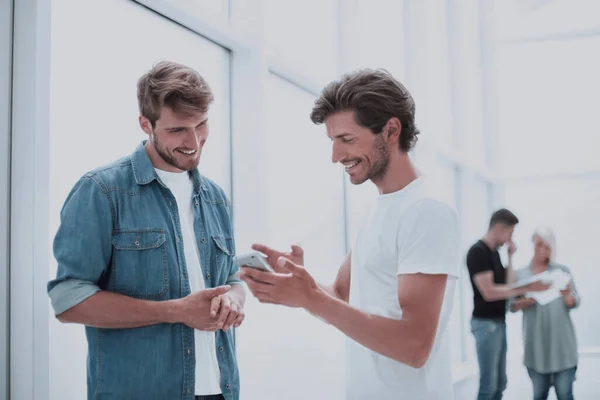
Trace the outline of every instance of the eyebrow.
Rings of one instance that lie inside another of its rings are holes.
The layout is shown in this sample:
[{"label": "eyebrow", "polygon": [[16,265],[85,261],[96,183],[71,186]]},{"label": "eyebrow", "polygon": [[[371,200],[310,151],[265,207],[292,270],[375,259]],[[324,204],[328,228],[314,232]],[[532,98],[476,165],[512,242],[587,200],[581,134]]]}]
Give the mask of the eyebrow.
[{"label": "eyebrow", "polygon": [[345,132],[335,135],[332,137],[330,137],[334,139],[347,137],[349,136],[352,136],[352,134],[347,132]]},{"label": "eyebrow", "polygon": [[[170,127],[166,128],[166,130],[171,131],[186,129],[186,127],[176,126],[174,127]],[[197,125],[196,128],[201,126],[205,124],[208,120],[208,118],[206,118]]]}]

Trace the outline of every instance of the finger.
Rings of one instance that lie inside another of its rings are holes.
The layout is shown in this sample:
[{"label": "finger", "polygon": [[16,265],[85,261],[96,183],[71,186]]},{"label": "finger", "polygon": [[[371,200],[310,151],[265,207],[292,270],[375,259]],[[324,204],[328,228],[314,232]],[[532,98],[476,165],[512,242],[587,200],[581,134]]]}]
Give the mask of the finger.
[{"label": "finger", "polygon": [[224,324],[222,329],[223,331],[227,331],[233,324],[236,320],[239,314],[239,310],[238,306],[234,303],[232,303],[231,306],[231,310]]},{"label": "finger", "polygon": [[247,282],[245,279],[245,281],[249,289],[255,297],[259,295],[260,294],[270,293],[270,290],[274,287],[271,285],[267,285],[261,282],[256,281],[251,278],[248,278]]},{"label": "finger", "polygon": [[213,318],[216,317],[220,307],[222,297],[220,296],[216,296],[218,297],[214,297],[211,301],[210,312],[210,314]]},{"label": "finger", "polygon": [[304,253],[303,248],[298,245],[292,245],[291,247],[292,251],[291,255],[298,257],[302,257]]},{"label": "finger", "polygon": [[231,310],[231,302],[229,298],[230,297],[224,296],[221,301],[221,305],[218,319],[217,324],[218,327],[221,328],[223,327],[228,317]]},{"label": "finger", "polygon": [[245,276],[249,276],[256,281],[264,282],[262,283],[273,285],[280,281],[280,277],[279,276],[270,272],[266,272],[259,270],[255,268],[245,267],[241,267],[240,280]]},{"label": "finger", "polygon": [[267,246],[263,244],[256,243],[251,246],[252,249],[260,252],[270,258],[280,256],[282,253]]},{"label": "finger", "polygon": [[278,265],[294,275],[299,277],[303,276],[304,272],[305,272],[304,268],[301,267],[284,257],[279,257],[278,261]]},{"label": "finger", "polygon": [[237,318],[234,323],[234,328],[238,328],[242,323],[245,318],[245,315],[242,310],[238,315]]},{"label": "finger", "polygon": [[260,303],[275,304],[274,299],[269,293],[260,293],[257,295],[257,299],[258,299]]},{"label": "finger", "polygon": [[231,285],[225,285],[223,286],[219,286],[214,288],[206,289],[202,291],[202,294],[205,299],[211,299],[214,297],[219,296],[226,293],[231,289]]}]

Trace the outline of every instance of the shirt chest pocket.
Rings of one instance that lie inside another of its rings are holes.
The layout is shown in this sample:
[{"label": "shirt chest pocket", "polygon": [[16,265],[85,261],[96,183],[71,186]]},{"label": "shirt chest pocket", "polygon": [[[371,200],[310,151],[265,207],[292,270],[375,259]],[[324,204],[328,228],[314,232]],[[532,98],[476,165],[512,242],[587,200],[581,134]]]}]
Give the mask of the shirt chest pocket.
[{"label": "shirt chest pocket", "polygon": [[111,290],[132,297],[146,299],[168,298],[168,268],[166,248],[166,236],[162,230],[117,231],[113,236],[112,243],[114,249],[113,254],[111,276]]},{"label": "shirt chest pocket", "polygon": [[234,247],[233,238],[224,236],[218,235],[216,236],[212,236],[212,240],[214,244],[215,254],[215,260],[218,270],[224,270],[229,271],[229,265],[233,258],[234,254]]}]

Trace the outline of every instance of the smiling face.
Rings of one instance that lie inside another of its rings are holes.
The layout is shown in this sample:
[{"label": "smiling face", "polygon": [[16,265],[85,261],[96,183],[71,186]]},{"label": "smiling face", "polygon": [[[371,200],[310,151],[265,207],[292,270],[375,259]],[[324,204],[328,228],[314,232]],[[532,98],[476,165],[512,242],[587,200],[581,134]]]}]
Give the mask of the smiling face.
[{"label": "smiling face", "polygon": [[375,134],[369,129],[358,124],[353,111],[343,111],[332,114],[326,118],[325,123],[327,130],[327,134],[332,141],[332,163],[342,163],[352,183],[358,185],[370,180],[376,183],[382,180],[389,168],[389,146],[382,134]]},{"label": "smiling face", "polygon": [[149,136],[149,140],[146,144],[146,149],[153,164],[156,168],[172,172],[190,171],[196,169],[199,163],[202,149],[209,135],[207,112],[200,112],[192,116],[182,116],[175,114],[171,108],[164,106],[161,110],[159,119],[156,120],[154,128],[146,117],[140,116],[140,126]]}]

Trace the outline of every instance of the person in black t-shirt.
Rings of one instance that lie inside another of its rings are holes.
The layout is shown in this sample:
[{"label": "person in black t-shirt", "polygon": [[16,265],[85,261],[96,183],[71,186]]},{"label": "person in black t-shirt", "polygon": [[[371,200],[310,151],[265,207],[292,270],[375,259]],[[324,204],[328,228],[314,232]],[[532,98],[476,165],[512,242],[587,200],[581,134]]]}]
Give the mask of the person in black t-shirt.
[{"label": "person in black t-shirt", "polygon": [[[506,300],[511,297],[519,296],[527,292],[546,290],[550,285],[538,282],[519,288],[511,289],[510,284],[514,283],[515,275],[512,266],[512,257],[516,250],[512,237],[513,231],[519,220],[513,213],[506,209],[499,209],[491,217],[488,231],[483,238],[475,243],[469,250],[466,260],[474,295],[474,307],[471,323],[471,329],[475,338],[480,375],[478,400],[500,400],[507,384],[506,369],[506,359],[507,347],[505,317],[506,309]],[[508,264],[506,268],[502,265],[498,249],[506,243],[508,247]]]}]

